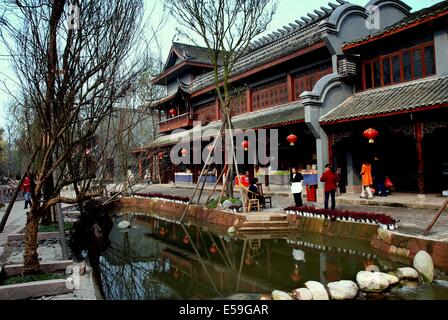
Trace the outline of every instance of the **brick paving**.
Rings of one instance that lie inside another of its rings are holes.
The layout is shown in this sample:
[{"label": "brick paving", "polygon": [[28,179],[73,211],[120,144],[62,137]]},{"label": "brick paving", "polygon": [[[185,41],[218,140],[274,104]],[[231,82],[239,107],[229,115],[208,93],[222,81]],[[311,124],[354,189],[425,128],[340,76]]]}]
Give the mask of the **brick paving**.
[{"label": "brick paving", "polygon": [[[421,236],[436,214],[437,209],[422,209],[398,207],[393,207],[351,204],[337,204],[337,208],[346,210],[359,211],[382,213],[390,215],[401,222],[400,226],[399,233],[415,236]],[[172,185],[145,185],[141,184],[134,187],[138,192],[159,193],[181,196],[191,197],[193,193],[193,189],[186,187],[176,187]],[[431,232],[427,238],[438,240],[448,241],[448,211],[445,211],[434,226]],[[286,192],[273,192],[272,195],[273,208],[267,211],[282,212],[284,208],[294,204],[293,197]],[[210,191],[205,189],[200,200],[205,201]],[[323,207],[323,203],[308,203],[304,200],[304,205],[313,205],[317,207]],[[213,197],[220,197],[217,191]],[[240,197],[236,191],[236,197]]]}]

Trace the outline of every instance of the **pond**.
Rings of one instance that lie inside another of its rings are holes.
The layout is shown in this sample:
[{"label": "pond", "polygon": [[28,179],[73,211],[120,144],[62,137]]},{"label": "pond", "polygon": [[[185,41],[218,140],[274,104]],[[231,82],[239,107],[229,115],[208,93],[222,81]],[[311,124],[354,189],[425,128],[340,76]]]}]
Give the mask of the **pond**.
[{"label": "pond", "polygon": [[[182,225],[154,213],[129,213],[115,215],[115,226],[110,235],[110,245],[100,258],[97,279],[106,300],[226,299],[239,293],[239,298],[258,299],[260,294],[265,294],[276,290],[291,291],[296,288],[303,287],[305,282],[313,280],[326,284],[337,280],[355,280],[357,272],[375,264],[384,272],[392,271],[399,267],[410,265],[408,261],[394,257],[384,257],[373,249],[368,242],[323,236],[318,234],[237,235],[231,236],[224,230],[195,221],[189,221]],[[382,294],[360,295],[358,299],[448,299],[448,282],[438,279],[433,285],[420,285],[416,282],[403,283]],[[131,228],[124,231],[115,227],[123,219],[131,221]]]}]

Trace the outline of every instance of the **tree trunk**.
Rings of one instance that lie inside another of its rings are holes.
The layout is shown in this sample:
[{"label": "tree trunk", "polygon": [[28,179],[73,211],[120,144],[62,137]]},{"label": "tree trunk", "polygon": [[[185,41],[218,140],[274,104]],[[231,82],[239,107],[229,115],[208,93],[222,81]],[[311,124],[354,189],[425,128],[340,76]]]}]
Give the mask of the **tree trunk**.
[{"label": "tree trunk", "polygon": [[38,245],[37,236],[38,232],[39,220],[39,216],[32,210],[28,214],[27,219],[25,237],[24,267],[23,272],[25,274],[29,274],[38,272],[40,267],[39,262],[37,251]]}]

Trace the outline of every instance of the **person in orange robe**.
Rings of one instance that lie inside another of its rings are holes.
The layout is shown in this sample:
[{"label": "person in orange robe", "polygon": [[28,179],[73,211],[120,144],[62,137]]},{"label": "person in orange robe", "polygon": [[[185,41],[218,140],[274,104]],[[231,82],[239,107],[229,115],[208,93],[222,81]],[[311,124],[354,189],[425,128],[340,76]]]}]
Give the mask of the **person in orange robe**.
[{"label": "person in orange robe", "polygon": [[361,198],[368,199],[372,199],[373,195],[370,187],[373,183],[371,165],[368,161],[363,161],[362,168],[361,167],[362,185],[362,191],[360,197]]}]

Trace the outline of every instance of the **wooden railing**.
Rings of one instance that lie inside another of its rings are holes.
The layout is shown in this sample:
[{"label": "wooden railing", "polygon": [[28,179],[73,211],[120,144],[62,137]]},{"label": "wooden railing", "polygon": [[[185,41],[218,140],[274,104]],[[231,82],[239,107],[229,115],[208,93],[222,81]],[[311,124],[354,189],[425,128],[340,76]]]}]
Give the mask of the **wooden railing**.
[{"label": "wooden railing", "polygon": [[189,127],[193,126],[193,122],[197,119],[197,115],[193,113],[186,113],[181,115],[159,122],[159,130],[161,133],[170,131],[181,128]]}]

